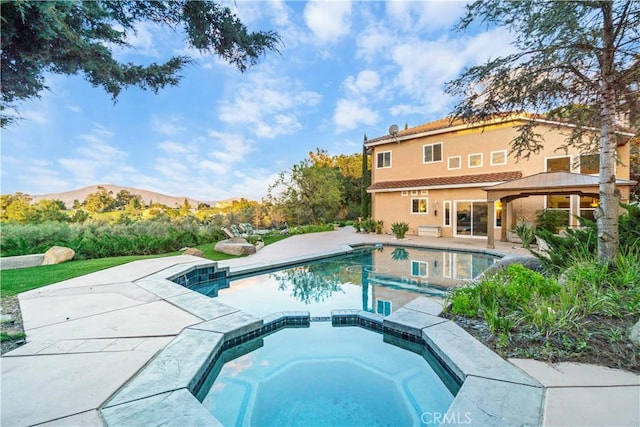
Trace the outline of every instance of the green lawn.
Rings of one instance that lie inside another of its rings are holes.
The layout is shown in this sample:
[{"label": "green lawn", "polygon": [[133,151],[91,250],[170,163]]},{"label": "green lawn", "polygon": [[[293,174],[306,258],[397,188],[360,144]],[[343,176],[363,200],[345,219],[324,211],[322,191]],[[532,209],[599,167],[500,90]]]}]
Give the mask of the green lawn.
[{"label": "green lawn", "polygon": [[[42,266],[21,269],[0,271],[0,298],[9,297],[33,289],[119,265],[138,260],[176,255],[181,252],[173,252],[168,254],[140,256],[125,256],[67,262],[61,264]],[[196,247],[204,252],[206,258],[213,260],[220,260],[234,258],[233,256],[214,251],[215,242]],[[267,245],[286,238],[286,236],[266,236],[264,240]]]}]

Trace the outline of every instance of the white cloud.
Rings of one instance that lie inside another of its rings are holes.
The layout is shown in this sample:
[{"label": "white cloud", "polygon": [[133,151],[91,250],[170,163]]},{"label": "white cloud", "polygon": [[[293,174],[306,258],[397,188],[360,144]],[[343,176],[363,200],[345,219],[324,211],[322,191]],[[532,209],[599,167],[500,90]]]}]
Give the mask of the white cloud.
[{"label": "white cloud", "polygon": [[223,175],[227,174],[230,169],[230,165],[228,164],[210,160],[201,160],[197,165],[199,169],[212,172],[217,175]]},{"label": "white cloud", "polygon": [[165,178],[169,179],[174,182],[188,181],[189,179],[190,168],[174,158],[164,158],[156,158],[155,161],[154,169],[160,173]]},{"label": "white cloud", "polygon": [[356,59],[364,59],[369,62],[384,63],[389,60],[392,47],[399,42],[397,36],[393,35],[387,25],[383,23],[373,23],[356,36]]},{"label": "white cloud", "polygon": [[252,144],[244,139],[242,135],[225,133],[211,130],[208,135],[215,148],[209,155],[213,158],[228,163],[235,163],[244,160],[245,156],[254,150]]},{"label": "white cloud", "polygon": [[278,173],[262,168],[256,168],[246,172],[244,171],[237,171],[234,175],[233,183],[228,193],[235,196],[233,197],[244,197],[253,200],[260,200],[267,194],[269,185],[277,180]]},{"label": "white cloud", "polygon": [[76,149],[78,155],[74,157],[60,158],[58,163],[72,178],[77,185],[92,185],[98,183],[110,183],[105,181],[119,182],[125,177],[135,172],[136,169],[126,164],[128,153],[107,142],[115,135],[110,130],[97,124],[90,133],[82,134],[77,138],[88,143]]},{"label": "white cloud", "polygon": [[465,3],[458,0],[419,1],[391,0],[386,3],[386,9],[391,21],[401,28],[413,28],[417,31],[435,31],[448,30],[457,22],[464,12]]},{"label": "white cloud", "polygon": [[32,110],[23,110],[25,111],[20,111],[19,116],[23,119],[29,122],[39,124],[45,124],[49,122],[49,121],[45,113]]},{"label": "white cloud", "polygon": [[168,140],[159,143],[157,148],[159,148],[167,153],[172,154],[190,154],[197,150],[192,146],[191,146]]},{"label": "white cloud", "polygon": [[251,75],[248,80],[242,81],[234,91],[234,99],[222,100],[219,105],[219,118],[226,123],[234,125],[241,125],[247,130],[262,138],[274,138],[278,136],[292,134],[303,128],[299,118],[306,110],[319,104],[322,96],[315,92],[305,90],[298,81],[280,77],[272,77],[270,72],[259,72]]},{"label": "white cloud", "polygon": [[343,84],[347,90],[354,94],[365,94],[373,92],[380,86],[381,82],[380,76],[376,71],[370,70],[364,70],[359,72],[356,77],[350,76],[346,78]]},{"label": "white cloud", "polygon": [[[25,191],[29,194],[40,194],[63,191],[68,191],[72,185],[69,179],[62,176],[58,171],[54,170],[52,161],[46,160],[37,160],[33,159],[25,166],[20,169],[19,177],[21,181],[25,186]],[[29,189],[35,189],[34,193]]]},{"label": "white cloud", "polygon": [[154,34],[159,32],[161,30],[159,26],[145,22],[140,22],[135,25],[134,29],[135,31],[128,34],[126,40],[130,47],[125,50],[131,53],[135,53],[141,55],[153,57],[158,57],[159,55],[154,38]]},{"label": "white cloud", "polygon": [[351,20],[352,5],[350,1],[323,1],[315,0],[307,3],[304,12],[305,23],[313,33],[319,43],[331,43],[336,42],[348,34],[350,30]]},{"label": "white cloud", "polygon": [[337,127],[338,132],[355,129],[361,124],[368,125],[374,125],[379,119],[378,114],[360,102],[352,100],[342,99],[337,103],[333,118],[333,120]]},{"label": "white cloud", "polygon": [[167,117],[160,117],[156,116],[152,117],[151,122],[151,127],[154,132],[164,135],[169,136],[174,136],[179,134],[185,131],[185,127],[181,126],[182,119],[175,115]]}]

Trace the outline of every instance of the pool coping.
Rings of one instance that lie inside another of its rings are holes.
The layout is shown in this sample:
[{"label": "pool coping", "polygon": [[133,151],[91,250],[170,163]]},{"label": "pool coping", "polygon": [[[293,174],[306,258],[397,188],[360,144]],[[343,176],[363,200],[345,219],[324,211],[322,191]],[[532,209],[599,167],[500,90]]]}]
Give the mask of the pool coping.
[{"label": "pool coping", "polygon": [[[227,278],[268,270],[351,252],[358,247],[368,245],[341,245],[339,249],[316,254],[312,257],[292,257],[277,263],[245,265],[234,269],[227,267],[218,268],[218,262],[198,262],[191,265],[175,265],[132,282],[162,299],[200,318],[202,322],[186,327],[99,408],[105,423],[110,426],[147,424],[156,422],[165,425],[222,425],[195,397],[199,384],[206,376],[206,372],[223,350],[286,326],[296,326],[310,321],[309,312],[281,312],[261,319],[193,291],[171,280],[190,274],[205,269],[205,274],[224,272]],[[526,425],[540,425],[543,411],[543,386],[514,365],[506,361],[478,341],[452,321],[439,317],[442,309],[436,302],[425,297],[420,297],[385,318],[375,314],[359,310],[333,310],[331,319],[334,326],[362,326],[422,344],[450,371],[462,385],[446,414],[428,414],[428,422],[441,421],[440,425],[464,424],[489,426]],[[466,250],[459,251],[505,256],[505,254],[494,250]],[[426,247],[421,245],[414,247],[426,249],[448,249],[443,247]],[[400,242],[396,245],[384,243],[388,246],[414,246]]]}]

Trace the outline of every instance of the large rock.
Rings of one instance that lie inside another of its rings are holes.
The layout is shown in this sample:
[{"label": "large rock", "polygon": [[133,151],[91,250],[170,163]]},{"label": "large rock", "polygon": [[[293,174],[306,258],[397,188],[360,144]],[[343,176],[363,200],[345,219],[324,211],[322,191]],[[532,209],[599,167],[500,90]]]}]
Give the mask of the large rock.
[{"label": "large rock", "polygon": [[202,250],[196,248],[188,247],[183,250],[183,255],[190,255],[200,257],[205,257],[203,251],[200,251]]},{"label": "large rock", "polygon": [[540,273],[544,273],[544,268],[541,261],[538,258],[526,256],[510,256],[501,259],[488,268],[473,280],[478,281],[484,278],[490,277],[504,270],[506,270],[509,265],[514,264],[520,264],[526,268]]},{"label": "large rock", "polygon": [[44,255],[44,258],[41,265],[47,265],[58,264],[73,259],[75,253],[72,249],[64,247],[54,246],[47,250]]},{"label": "large rock", "polygon": [[629,333],[629,338],[635,346],[640,347],[640,321],[638,321],[631,329]]},{"label": "large rock", "polygon": [[216,244],[214,248],[216,251],[231,255],[235,255],[240,256],[248,255],[256,253],[256,247],[245,239],[240,237],[234,237],[226,240],[220,241]]}]

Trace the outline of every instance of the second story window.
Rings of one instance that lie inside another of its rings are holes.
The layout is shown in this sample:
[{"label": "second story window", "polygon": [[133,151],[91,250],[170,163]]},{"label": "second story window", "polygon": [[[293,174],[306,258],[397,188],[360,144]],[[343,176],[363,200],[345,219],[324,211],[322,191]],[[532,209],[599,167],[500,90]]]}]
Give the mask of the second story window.
[{"label": "second story window", "polygon": [[477,153],[475,154],[469,154],[468,159],[468,167],[471,168],[482,167],[483,165],[483,157],[482,153]]},{"label": "second story window", "polygon": [[498,151],[492,151],[491,153],[491,157],[490,162],[491,166],[504,165],[508,164],[507,163],[507,151],[505,150],[502,150]]},{"label": "second story window", "polygon": [[377,154],[377,165],[376,163],[377,168],[387,168],[391,167],[391,154],[390,150],[385,152],[381,152]]},{"label": "second story window", "polygon": [[437,143],[435,144],[425,145],[423,148],[423,163],[427,163],[442,162],[442,143]]},{"label": "second story window", "polygon": [[571,172],[571,156],[564,156],[562,157],[558,157],[546,158],[546,172],[556,172],[560,171]]},{"label": "second story window", "polygon": [[590,175],[599,174],[599,154],[581,154],[579,160],[580,158],[580,174],[586,174]]},{"label": "second story window", "polygon": [[452,157],[448,157],[448,169],[450,170],[461,169],[461,156],[450,156]]}]

